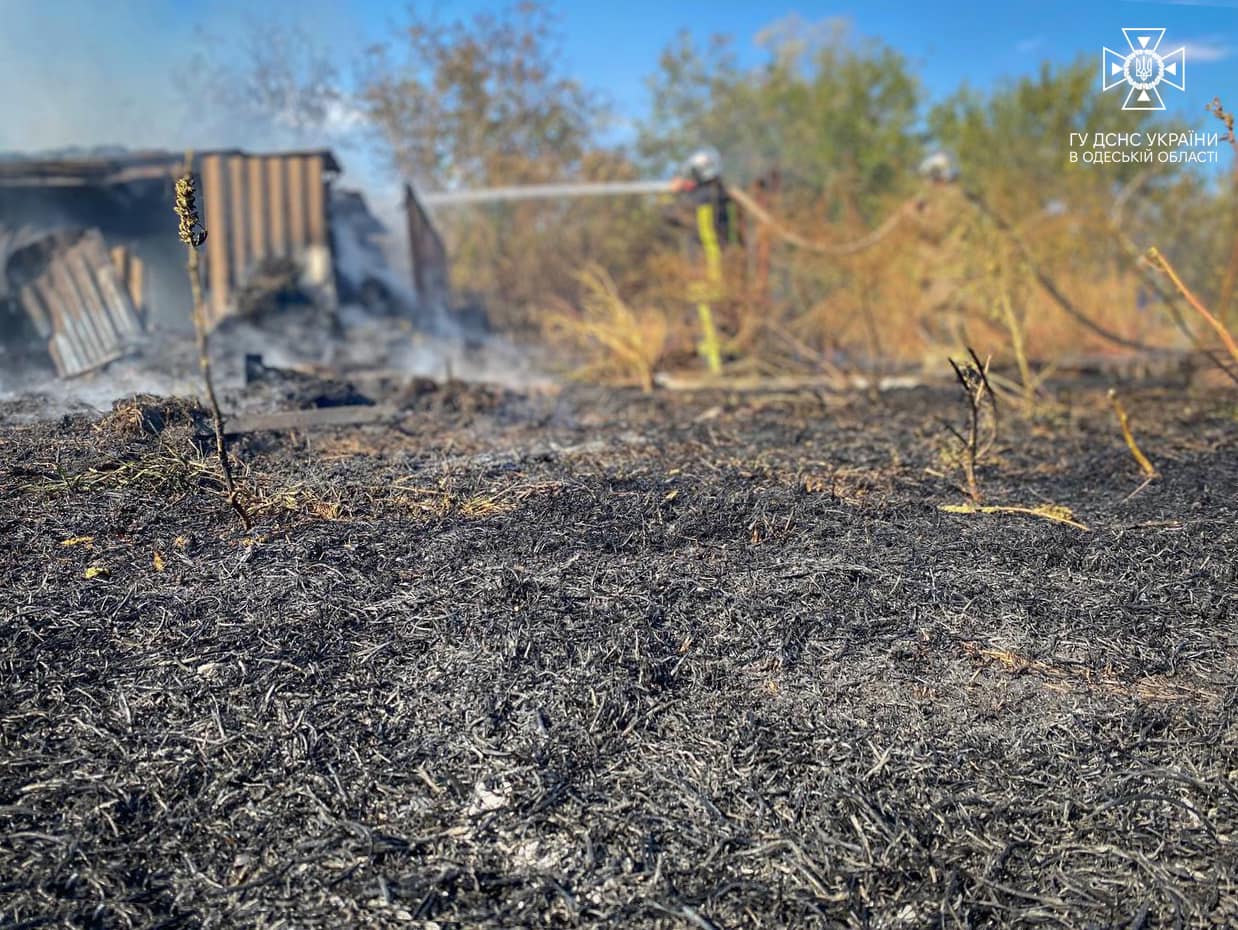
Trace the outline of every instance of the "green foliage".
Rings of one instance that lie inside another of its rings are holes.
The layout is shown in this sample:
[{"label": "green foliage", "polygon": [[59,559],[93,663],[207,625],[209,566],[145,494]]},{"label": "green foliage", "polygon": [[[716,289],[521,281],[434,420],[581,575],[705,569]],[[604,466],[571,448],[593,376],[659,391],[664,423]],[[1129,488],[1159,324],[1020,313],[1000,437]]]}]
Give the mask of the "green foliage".
[{"label": "green foliage", "polygon": [[1063,67],[1043,64],[1038,73],[1000,84],[986,94],[966,86],[930,111],[928,121],[935,139],[957,154],[966,183],[992,197],[1009,197],[1014,205],[1025,206],[1093,186],[1098,175],[1120,185],[1147,167],[1133,164],[1070,165],[1068,157],[1071,132],[1101,133],[1142,131],[1171,128],[1149,112],[1123,111],[1112,97],[1098,93],[1095,60],[1081,58]]},{"label": "green foliage", "polygon": [[749,180],[778,166],[789,184],[807,197],[831,193],[845,197],[864,214],[872,214],[880,197],[907,186],[922,151],[922,140],[915,128],[922,93],[903,56],[876,40],[857,40],[843,22],[835,20],[808,27],[793,18],[774,25],[759,36],[769,58],[762,66],[745,70],[738,66],[728,38],[716,37],[701,51],[686,32],[662,54],[657,72],[648,80],[653,99],[650,115],[640,124],[639,149],[649,169],[661,172],[674,166],[698,144],[714,144],[722,153],[727,173],[735,182]]},{"label": "green foliage", "polygon": [[[985,94],[966,86],[928,112],[928,123],[935,139],[958,157],[964,186],[979,193],[1030,238],[1037,255],[1062,267],[1098,275],[1122,260],[1110,227],[1115,205],[1121,198],[1120,226],[1124,234],[1142,245],[1158,240],[1206,290],[1215,283],[1215,269],[1223,266],[1221,253],[1231,238],[1216,195],[1195,171],[1159,162],[1089,164],[1069,161],[1071,133],[1115,133],[1182,132],[1189,126],[1154,111],[1123,111],[1114,96],[1098,93],[1095,59],[1086,56],[1057,68],[1045,62],[1037,73],[1000,83]],[[991,230],[980,228],[974,231],[971,257],[984,260],[983,242],[996,243]],[[1075,150],[1104,153],[1088,144]]]},{"label": "green foliage", "polygon": [[[410,9],[394,40],[370,51],[359,92],[360,105],[400,174],[429,190],[587,179],[608,180],[635,178],[635,169],[621,153],[599,142],[609,114],[598,98],[562,71],[555,18],[539,3],[523,2],[496,14],[485,13],[444,23]],[[651,243],[652,211],[629,210],[627,204],[569,201],[490,204],[443,213],[439,218],[452,259],[452,276],[458,290],[476,293],[500,322],[522,328],[540,307],[580,293],[579,269],[590,260],[621,270],[639,268]]]}]

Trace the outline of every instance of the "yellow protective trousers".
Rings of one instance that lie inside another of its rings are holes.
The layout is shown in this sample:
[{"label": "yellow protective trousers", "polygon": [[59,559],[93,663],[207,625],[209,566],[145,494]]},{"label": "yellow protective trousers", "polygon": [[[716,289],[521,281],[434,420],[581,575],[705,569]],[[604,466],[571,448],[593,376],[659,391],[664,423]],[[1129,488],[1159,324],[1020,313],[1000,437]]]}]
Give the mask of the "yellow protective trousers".
[{"label": "yellow protective trousers", "polygon": [[720,246],[717,235],[714,208],[712,204],[702,204],[697,207],[697,219],[698,233],[705,257],[705,280],[695,294],[702,336],[698,349],[705,360],[711,373],[718,374],[721,370],[721,350],[713,315],[711,303],[723,297],[723,277]]}]

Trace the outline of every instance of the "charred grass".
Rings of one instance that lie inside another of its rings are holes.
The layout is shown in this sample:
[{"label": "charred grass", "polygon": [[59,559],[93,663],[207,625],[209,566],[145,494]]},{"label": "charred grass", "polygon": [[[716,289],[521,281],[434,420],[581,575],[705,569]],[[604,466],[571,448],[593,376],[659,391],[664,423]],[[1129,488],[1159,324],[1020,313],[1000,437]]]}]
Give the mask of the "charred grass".
[{"label": "charred grass", "polygon": [[1025,513],[946,513],[965,498],[942,468],[940,415],[958,402],[947,386],[864,399],[812,395],[644,394],[584,389],[543,397],[461,391],[462,403],[414,404],[396,426],[248,437],[238,445],[239,483],[257,522],[248,534],[231,515],[193,407],[152,403],[105,417],[0,427],[0,925],[108,927],[576,926],[647,927],[1230,927],[1238,925],[1238,433],[1232,396],[1129,390],[1123,397],[1160,478],[1144,487],[1101,392],[1080,390],[1069,405],[1009,422],[975,477],[991,505],[1068,507],[1087,531]]}]

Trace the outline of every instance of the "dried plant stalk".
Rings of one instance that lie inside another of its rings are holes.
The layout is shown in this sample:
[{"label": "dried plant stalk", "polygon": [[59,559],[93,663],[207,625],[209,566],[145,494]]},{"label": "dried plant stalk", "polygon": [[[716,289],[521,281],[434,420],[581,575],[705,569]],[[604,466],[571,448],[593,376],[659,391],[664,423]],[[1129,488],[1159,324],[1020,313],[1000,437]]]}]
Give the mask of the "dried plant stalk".
[{"label": "dried plant stalk", "polygon": [[1149,480],[1159,477],[1159,473],[1139,447],[1130,428],[1128,416],[1115,390],[1111,388],[1108,392],[1108,396],[1117,416],[1124,439],[1133,457],[1139,466],[1144,476]]},{"label": "dried plant stalk", "polygon": [[205,306],[202,291],[198,249],[207,240],[207,231],[201,222],[197,209],[197,196],[196,183],[191,170],[191,158],[187,157],[184,174],[175,182],[175,211],[179,219],[179,237],[187,249],[187,270],[192,290],[193,318],[200,369],[204,380],[214,428],[216,451],[223,475],[229,503],[236,512],[247,530],[253,525],[250,516],[238,496],[227,450],[223,417],[214,387],[209,352]]},{"label": "dried plant stalk", "polygon": [[1034,507],[1012,506],[984,506],[971,503],[952,505],[939,505],[939,510],[950,513],[965,514],[979,513],[988,514],[1017,514],[1034,516],[1085,531],[1090,531],[1089,527],[1075,519],[1072,511],[1064,506],[1051,504],[1042,504]]}]

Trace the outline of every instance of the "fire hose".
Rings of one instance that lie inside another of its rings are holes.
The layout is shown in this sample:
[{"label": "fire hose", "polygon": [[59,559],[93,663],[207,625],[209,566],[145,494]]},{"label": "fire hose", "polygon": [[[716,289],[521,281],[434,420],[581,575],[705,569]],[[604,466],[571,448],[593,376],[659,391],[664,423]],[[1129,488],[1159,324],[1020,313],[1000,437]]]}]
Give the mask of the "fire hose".
[{"label": "fire hose", "polygon": [[[1156,351],[1156,347],[1135,339],[1125,337],[1095,321],[1076,306],[1061,290],[1035,259],[1026,243],[1012,224],[993,210],[977,192],[964,190],[964,196],[968,203],[996,226],[999,232],[1013,244],[1035,279],[1050,297],[1067,315],[1093,333],[1117,345],[1142,351]],[[769,227],[785,242],[803,250],[825,255],[842,256],[859,253],[875,245],[897,227],[901,222],[921,209],[924,200],[919,196],[913,197],[897,208],[872,232],[852,242],[835,244],[810,240],[794,232],[779,222],[744,191],[737,188],[728,191],[734,200],[757,221]]]},{"label": "fire hose", "polygon": [[841,256],[859,253],[873,246],[888,235],[906,218],[919,211],[923,202],[921,196],[913,197],[901,205],[874,230],[857,240],[847,243],[826,243],[807,239],[791,230],[777,220],[748,194],[740,188],[728,188],[727,192],[739,205],[746,212],[763,225],[767,226],[782,240],[800,249],[818,254]]}]

